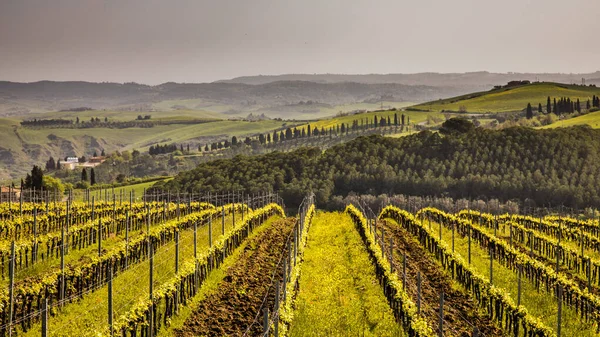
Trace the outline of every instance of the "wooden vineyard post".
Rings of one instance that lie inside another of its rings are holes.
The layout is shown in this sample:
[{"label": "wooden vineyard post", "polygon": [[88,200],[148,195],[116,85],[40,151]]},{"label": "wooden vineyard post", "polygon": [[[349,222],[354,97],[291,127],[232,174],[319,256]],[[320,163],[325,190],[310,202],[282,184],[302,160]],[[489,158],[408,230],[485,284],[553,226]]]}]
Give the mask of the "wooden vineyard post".
[{"label": "wooden vineyard post", "polygon": [[439,240],[442,241],[442,224],[440,220],[439,223]]},{"label": "wooden vineyard post", "polygon": [[61,306],[63,305],[62,301],[64,297],[65,287],[65,262],[64,258],[65,252],[65,227],[63,224],[61,234],[61,272],[60,289],[59,300],[61,304]]},{"label": "wooden vineyard post", "polygon": [[512,223],[509,223],[509,243],[510,247],[513,247],[513,232]]},{"label": "wooden vineyard post", "polygon": [[102,225],[100,217],[98,220],[98,229],[97,233],[98,247],[98,256],[100,257],[102,254]]},{"label": "wooden vineyard post", "polygon": [[422,280],[421,279],[421,275],[420,270],[417,275],[417,308],[419,315],[421,312],[421,284]]},{"label": "wooden vineyard post", "polygon": [[268,308],[263,308],[263,336],[268,336],[269,328],[269,313]]},{"label": "wooden vineyard post", "polygon": [[580,234],[581,254],[582,260],[585,260],[584,249],[583,232],[583,228],[580,228]]},{"label": "wooden vineyard post", "polygon": [[587,262],[587,273],[588,289],[591,293],[592,292],[591,283],[591,265],[592,267],[591,261],[591,257],[588,257]]},{"label": "wooden vineyard post", "polygon": [[179,272],[179,264],[180,248],[179,231],[176,231],[175,234],[175,242],[176,246],[175,253],[175,273],[178,274]]},{"label": "wooden vineyard post", "polygon": [[518,287],[517,302],[517,306],[520,306],[521,302],[521,291],[522,273],[522,265],[519,265],[518,278]]},{"label": "wooden vineyard post", "polygon": [[110,332],[110,336],[114,336],[113,313],[113,270],[112,266],[109,267],[108,282],[108,321]]},{"label": "wooden vineyard post", "polygon": [[452,223],[452,236],[451,241],[452,251],[454,254],[455,250],[455,225],[456,224]]},{"label": "wooden vineyard post", "polygon": [[224,205],[222,205],[222,233],[224,236],[225,232],[225,214]]},{"label": "wooden vineyard post", "polygon": [[32,261],[34,264],[37,259],[38,242],[37,239],[37,207],[35,207],[34,210],[34,222],[33,227],[34,243],[32,249]]},{"label": "wooden vineyard post", "polygon": [[[197,257],[197,220],[194,220],[194,231],[193,235],[194,245],[194,258],[196,261]],[[209,244],[209,248],[211,246],[210,242]],[[209,236],[209,240],[211,239]]]},{"label": "wooden vineyard post", "polygon": [[232,228],[235,228],[235,206],[236,208],[235,200],[233,200],[232,209]]},{"label": "wooden vineyard post", "polygon": [[179,222],[181,213],[180,208],[180,196],[178,191],[177,196],[177,205],[176,209],[177,215],[177,219]]},{"label": "wooden vineyard post", "polygon": [[43,337],[47,337],[48,335],[48,314],[47,310],[48,304],[48,300],[49,299],[45,298],[42,303],[41,319],[42,323],[41,326],[41,336]]},{"label": "wooden vineyard post", "polygon": [[561,245],[560,247],[561,238],[561,234],[560,225],[559,223],[558,240],[556,248],[556,273],[558,273],[560,268],[560,253]]},{"label": "wooden vineyard post", "polygon": [[125,254],[125,269],[127,269],[128,265],[128,258],[129,238],[129,224],[130,220],[129,215],[129,210],[127,210],[126,213],[125,232],[126,247]]},{"label": "wooden vineyard post", "polygon": [[212,246],[212,241],[213,243],[212,236],[212,216],[209,216],[208,221],[208,232],[209,248],[213,247]]},{"label": "wooden vineyard post", "polygon": [[443,335],[443,314],[444,296],[444,292],[441,292],[440,297],[439,317],[439,337],[442,337]]},{"label": "wooden vineyard post", "polygon": [[[70,223],[70,214],[69,209],[70,211],[71,204],[68,200],[67,202],[66,215],[66,229],[67,235],[68,235]],[[65,237],[63,241],[63,248],[68,254],[68,237]]]},{"label": "wooden vineyard post", "polygon": [[557,316],[558,314],[557,321],[557,337],[561,337],[561,333],[562,307],[562,297],[563,291],[562,284],[558,284],[558,311]]},{"label": "wooden vineyard post", "polygon": [[471,264],[471,224],[469,221],[468,232],[468,262],[470,266]]},{"label": "wooden vineyard post", "polygon": [[493,250],[491,244],[489,249],[490,259],[490,271],[489,269],[490,277],[490,284],[493,284]]},{"label": "wooden vineyard post", "polygon": [[245,211],[243,203],[244,201],[244,194],[242,191],[241,198],[241,203],[242,203],[241,207],[242,207],[241,216],[242,224],[244,221],[244,215]]},{"label": "wooden vineyard post", "polygon": [[14,302],[14,281],[15,259],[15,243],[16,242],[12,241],[11,246],[11,254],[9,266],[9,321],[8,328],[9,336],[12,336],[12,324],[13,320]]},{"label": "wooden vineyard post", "polygon": [[150,225],[148,218],[147,221],[148,242],[149,270],[149,297],[151,304],[149,310],[149,315],[148,319],[149,323],[148,328],[148,336],[153,337],[154,328],[153,305],[154,307],[153,298],[153,275],[154,267],[153,254],[153,250],[151,236],[149,235]]}]

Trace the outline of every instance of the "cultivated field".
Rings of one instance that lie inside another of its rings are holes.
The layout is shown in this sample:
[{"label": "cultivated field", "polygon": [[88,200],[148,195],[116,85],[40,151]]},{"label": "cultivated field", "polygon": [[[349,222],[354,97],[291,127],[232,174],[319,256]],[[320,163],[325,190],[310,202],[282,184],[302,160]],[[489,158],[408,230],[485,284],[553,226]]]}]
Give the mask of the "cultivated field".
[{"label": "cultivated field", "polygon": [[265,193],[251,198],[232,193],[225,195],[183,195],[169,203],[156,193],[139,203],[100,200],[69,203],[23,203],[16,201],[0,204],[2,281],[0,335],[12,335],[91,336],[129,335],[134,336],[436,336],[598,336],[600,304],[600,226],[597,220],[579,220],[549,215],[541,218],[514,214],[495,215],[465,210],[452,214],[428,207],[412,213],[390,205],[367,219],[360,205],[348,205],[344,213],[316,211],[311,194],[305,198],[296,216],[285,216],[279,196]]}]

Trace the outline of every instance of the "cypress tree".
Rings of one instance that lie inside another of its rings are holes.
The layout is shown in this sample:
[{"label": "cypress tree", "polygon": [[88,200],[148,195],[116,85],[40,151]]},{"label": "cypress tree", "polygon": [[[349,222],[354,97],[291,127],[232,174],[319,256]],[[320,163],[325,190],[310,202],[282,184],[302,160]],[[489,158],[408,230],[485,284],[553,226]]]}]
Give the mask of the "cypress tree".
[{"label": "cypress tree", "polygon": [[532,107],[530,103],[528,103],[526,110],[526,117],[527,119],[531,119],[533,116],[533,114]]},{"label": "cypress tree", "polygon": [[398,116],[396,112],[394,115],[394,125],[397,126],[398,126]]},{"label": "cypress tree", "polygon": [[405,124],[405,116],[403,113],[401,117],[401,122],[404,127]]},{"label": "cypress tree", "polygon": [[538,108],[538,113],[542,114],[543,112],[541,103],[539,103]]},{"label": "cypress tree", "polygon": [[81,177],[81,181],[82,181],[86,182],[88,179],[87,172],[85,168],[82,169]]},{"label": "cypress tree", "polygon": [[550,96],[548,96],[547,101],[546,113],[551,113],[552,111],[552,106]]},{"label": "cypress tree", "polygon": [[95,172],[94,168],[91,168],[90,175],[90,183],[91,185],[95,185],[96,183],[96,179]]}]

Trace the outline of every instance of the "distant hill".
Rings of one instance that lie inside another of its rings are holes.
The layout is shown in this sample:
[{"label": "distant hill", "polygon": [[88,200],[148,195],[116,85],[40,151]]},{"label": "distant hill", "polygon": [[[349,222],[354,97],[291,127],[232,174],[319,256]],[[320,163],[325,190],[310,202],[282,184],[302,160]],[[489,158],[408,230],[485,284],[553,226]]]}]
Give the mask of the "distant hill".
[{"label": "distant hill", "polygon": [[583,77],[587,84],[600,84],[600,70],[593,73],[573,74],[549,73],[493,73],[482,71],[480,72],[456,73],[426,73],[404,74],[373,74],[357,75],[335,74],[298,74],[266,75],[237,77],[229,80],[217,81],[223,83],[263,84],[280,81],[308,81],[322,83],[354,82],[359,83],[395,83],[409,85],[472,87],[474,91],[478,88],[490,88],[494,86],[516,80],[523,80],[580,84]]},{"label": "distant hill", "polygon": [[201,83],[197,84],[167,83],[155,86],[132,83],[123,84],[115,83],[61,82],[42,81],[33,83],[0,82],[0,116],[18,116],[40,112],[56,111],[81,107],[89,107],[93,109],[118,109],[141,111],[149,111],[161,106],[174,109],[181,105],[178,100],[194,100],[197,106],[187,108],[218,112],[236,113],[245,116],[250,112],[262,109],[276,110],[280,107],[311,101],[334,106],[338,105],[376,101],[384,97],[386,101],[405,102],[421,102],[458,95],[467,92],[463,89],[450,86],[409,85],[394,83],[383,83],[375,84],[350,82],[336,83],[319,83],[303,81],[281,81],[255,85],[235,83]]},{"label": "distant hill", "polygon": [[564,97],[573,100],[579,99],[584,102],[592,98],[593,95],[600,95],[600,88],[596,87],[541,82],[531,84],[480,92],[434,101],[413,106],[412,108],[426,111],[441,112],[458,112],[481,113],[490,112],[494,113],[518,111],[524,110],[529,102],[536,107],[540,102],[545,109],[548,95],[552,98],[557,98]]}]

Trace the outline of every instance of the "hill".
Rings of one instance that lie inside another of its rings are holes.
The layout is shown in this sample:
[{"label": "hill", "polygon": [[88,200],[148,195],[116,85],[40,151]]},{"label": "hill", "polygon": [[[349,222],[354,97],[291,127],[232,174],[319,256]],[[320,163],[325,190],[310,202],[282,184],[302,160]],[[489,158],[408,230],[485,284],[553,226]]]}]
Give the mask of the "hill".
[{"label": "hill", "polygon": [[600,176],[596,174],[600,169],[600,130],[578,127],[541,130],[520,127],[497,130],[475,129],[471,132],[442,137],[438,134],[427,131],[405,137],[395,138],[376,136],[362,137],[328,149],[324,152],[316,148],[306,148],[287,153],[272,153],[264,156],[246,157],[203,163],[193,170],[181,173],[164,185],[170,189],[222,191],[235,187],[248,191],[270,189],[281,191],[288,204],[300,203],[307,188],[315,191],[319,203],[325,204],[334,200],[335,196],[345,196],[352,193],[377,195],[382,194],[392,195],[398,193],[423,196],[448,196],[456,198],[478,198],[508,200],[530,200],[539,206],[551,204],[578,208],[600,206]]},{"label": "hill", "polygon": [[573,85],[546,82],[542,82],[514,87],[497,89],[469,94],[420,104],[414,106],[411,108],[422,110],[439,112],[443,111],[450,112],[456,112],[460,111],[472,113],[484,113],[488,112],[497,113],[519,111],[524,110],[529,102],[536,107],[540,102],[545,107],[548,95],[552,98],[568,97],[572,100],[580,99],[583,103],[595,95],[600,95],[600,88],[596,87]]},{"label": "hill", "polygon": [[[117,83],[61,82],[45,82],[25,83],[0,82],[0,116],[19,116],[43,112],[50,112],[83,107],[87,107],[97,110],[136,111],[161,111],[196,110],[222,113],[232,116],[244,116],[250,113],[259,113],[266,112],[269,116],[293,119],[315,119],[314,112],[321,112],[321,106],[331,106],[334,113],[338,112],[337,106],[365,103],[379,104],[383,100],[393,102],[422,102],[462,94],[470,91],[452,86],[407,85],[394,83],[319,83],[304,81],[283,81],[254,85],[234,83],[167,83],[155,86],[150,86],[134,83],[121,84]],[[332,115],[331,110],[316,116],[322,118],[325,114]],[[317,107],[306,106],[307,102],[316,103]]]},{"label": "hill", "polygon": [[160,144],[189,144],[192,149],[196,149],[200,145],[227,138],[233,135],[243,136],[266,132],[283,127],[285,122],[270,120],[252,122],[237,120],[232,121],[222,120],[206,123],[185,125],[178,124],[162,125],[146,128],[132,127],[124,129],[114,128],[83,128],[79,129],[57,128],[27,128],[20,126],[20,119],[0,119],[0,180],[22,177],[34,164],[41,165],[51,156],[57,159],[67,156],[85,156],[89,157],[95,152],[99,153],[104,149],[108,154],[115,151],[132,150],[146,151],[151,145]]},{"label": "hill", "polygon": [[499,84],[517,80],[523,80],[568,83],[581,83],[582,78],[586,78],[586,83],[600,85],[600,72],[575,74],[549,73],[492,73],[485,71],[478,72],[456,73],[436,73],[432,72],[408,74],[291,74],[248,76],[238,77],[228,80],[217,81],[223,83],[263,84],[280,81],[308,81],[320,83],[332,83],[351,82],[372,84],[377,83],[396,83],[408,85],[447,86],[452,86],[468,88],[473,91],[489,88]]},{"label": "hill", "polygon": [[549,125],[541,127],[545,129],[552,128],[559,128],[575,126],[582,125],[587,125],[595,129],[600,129],[600,111],[594,112],[572,118],[558,121]]}]

